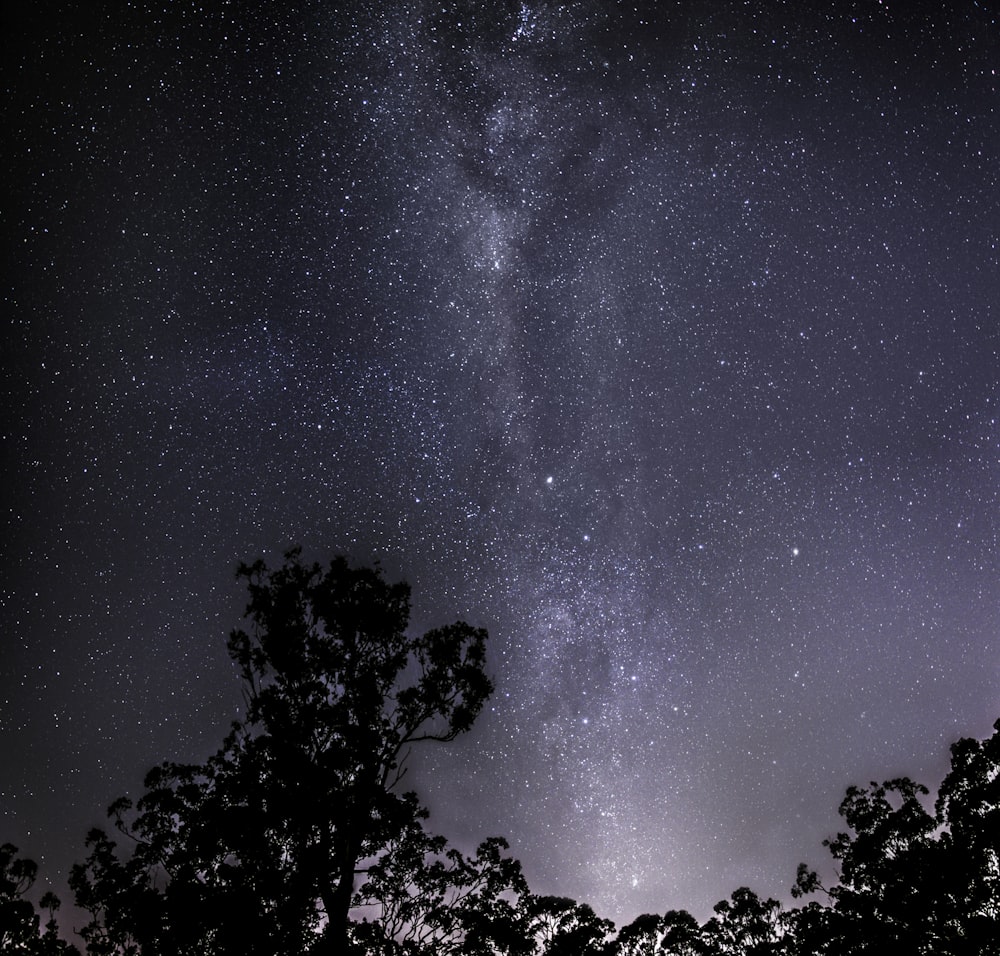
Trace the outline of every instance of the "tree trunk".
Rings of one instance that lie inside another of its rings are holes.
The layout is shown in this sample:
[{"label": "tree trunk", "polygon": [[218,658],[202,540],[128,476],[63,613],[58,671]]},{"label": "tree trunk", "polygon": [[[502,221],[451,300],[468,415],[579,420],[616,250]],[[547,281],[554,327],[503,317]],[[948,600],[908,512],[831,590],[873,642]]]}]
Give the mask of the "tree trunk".
[{"label": "tree trunk", "polygon": [[321,889],[321,897],[327,917],[327,924],[323,934],[313,947],[312,952],[318,956],[344,956],[352,952],[348,936],[349,916],[354,888],[355,869],[360,848],[360,841],[350,835],[339,853],[335,853],[337,863],[336,882],[331,886],[329,882]]}]

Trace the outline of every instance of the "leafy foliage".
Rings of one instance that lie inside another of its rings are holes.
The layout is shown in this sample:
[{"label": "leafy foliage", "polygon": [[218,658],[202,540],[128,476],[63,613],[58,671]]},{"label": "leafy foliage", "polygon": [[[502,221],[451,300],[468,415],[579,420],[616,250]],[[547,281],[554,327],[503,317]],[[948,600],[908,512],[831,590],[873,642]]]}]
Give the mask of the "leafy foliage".
[{"label": "leafy foliage", "polygon": [[742,887],[733,892],[729,900],[720,901],[714,908],[716,915],[704,927],[703,934],[709,953],[730,956],[769,956],[783,952],[781,907],[778,901],[772,899],[762,900],[749,888]]},{"label": "leafy foliage", "polygon": [[347,952],[349,914],[360,862],[375,857],[413,823],[418,804],[397,791],[411,745],[430,740],[446,741],[469,729],[492,688],[484,672],[486,632],[459,622],[415,637],[408,633],[409,589],[405,584],[388,584],[377,569],[353,568],[338,558],[325,567],[304,564],[296,549],[273,571],[260,561],[237,571],[249,588],[248,629],[233,631],[227,645],[244,681],[246,718],[234,726],[219,752],[202,765],[163,764],[146,775],[144,796],[134,805],[121,799],[109,810],[119,830],[135,844],[126,857],[106,834],[97,830],[89,837],[90,857],[74,869],[71,880],[79,904],[93,915],[83,934],[92,953],[162,954]]},{"label": "leafy foliage", "polygon": [[699,924],[691,914],[685,911],[671,910],[662,915],[643,914],[621,929],[610,949],[612,956],[699,956],[707,951]]},{"label": "leafy foliage", "polygon": [[418,811],[400,834],[389,843],[385,851],[367,870],[367,877],[352,901],[357,912],[366,915],[352,927],[352,940],[366,953],[393,954],[484,954],[525,952],[522,920],[518,905],[528,892],[519,863],[505,854],[509,846],[501,837],[483,841],[471,858],[448,846],[444,837],[429,835],[422,826],[424,811]]},{"label": "leafy foliage", "polygon": [[[247,710],[212,757],[198,765],[165,763],[149,771],[140,800],[118,799],[108,811],[126,849],[102,829],[87,836],[88,857],[71,872],[71,887],[90,920],[80,931],[90,956],[298,956],[305,953],[384,956],[860,956],[889,953],[947,956],[1000,953],[1000,719],[988,740],[961,739],[951,747],[951,767],[932,806],[927,788],[905,777],[848,788],[839,809],[845,828],[824,843],[836,867],[836,881],[829,887],[804,863],[798,869],[791,896],[812,899],[790,910],[741,886],[702,925],[686,910],[641,915],[619,931],[585,904],[564,897],[532,894],[504,839],[487,839],[469,856],[425,829],[427,814],[413,793],[399,792],[410,747],[430,740],[449,741],[470,728],[492,688],[485,674],[485,632],[460,622],[416,636],[408,634],[409,592],[405,584],[387,584],[378,569],[352,568],[341,558],[322,568],[291,551],[277,570],[258,562],[238,569],[249,590],[248,627],[231,633],[227,646],[243,680]],[[54,914],[59,902],[50,893],[41,899],[50,916],[42,932],[39,915],[26,896],[37,870],[8,843],[0,848],[0,952],[42,956],[71,956],[77,951],[59,939]]]},{"label": "leafy foliage", "polygon": [[597,917],[591,907],[563,897],[547,896],[531,896],[525,902],[526,926],[528,937],[535,947],[528,952],[549,956],[600,956],[615,925],[611,921]]},{"label": "leafy foliage", "polygon": [[17,856],[17,846],[7,843],[0,846],[0,953],[30,956],[78,956],[76,948],[64,942],[59,936],[55,914],[61,903],[53,893],[47,892],[41,897],[40,906],[49,913],[43,930],[40,934],[40,917],[35,907],[26,895],[31,889],[37,877],[37,866],[33,861]]},{"label": "leafy foliage", "polygon": [[824,842],[840,867],[839,882],[828,890],[806,866],[800,865],[793,896],[824,892],[830,904],[827,909],[814,904],[795,915],[802,951],[854,954],[901,952],[920,954],[976,954],[1000,951],[1000,782],[1000,720],[996,721],[992,738],[983,742],[964,738],[952,746],[952,767],[940,789],[933,816],[923,804],[928,789],[905,778],[848,789],[839,811],[850,829]]}]

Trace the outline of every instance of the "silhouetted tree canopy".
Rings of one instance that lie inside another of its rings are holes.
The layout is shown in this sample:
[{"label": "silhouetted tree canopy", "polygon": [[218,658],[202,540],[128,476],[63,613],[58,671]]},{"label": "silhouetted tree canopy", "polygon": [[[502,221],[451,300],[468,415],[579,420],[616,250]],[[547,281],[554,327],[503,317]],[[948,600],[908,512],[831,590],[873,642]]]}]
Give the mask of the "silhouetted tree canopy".
[{"label": "silhouetted tree canopy", "polygon": [[416,800],[396,792],[410,747],[426,740],[446,741],[469,729],[492,688],[484,670],[485,631],[460,622],[416,636],[408,634],[409,586],[387,583],[378,569],[354,568],[338,557],[325,568],[304,562],[296,549],[273,571],[260,561],[238,568],[249,589],[248,627],[231,633],[227,646],[244,679],[246,717],[235,725],[219,751],[203,765],[164,764],[149,772],[140,801],[119,800],[109,810],[118,828],[135,842],[128,856],[102,831],[89,835],[90,857],[73,871],[71,881],[79,905],[93,915],[83,934],[92,953],[181,954],[260,954],[344,953],[349,949],[349,915],[359,867],[408,833],[419,813]]},{"label": "silhouetted tree canopy", "polygon": [[799,912],[795,924],[804,952],[858,954],[897,952],[950,956],[1000,953],[1000,719],[994,725],[994,735],[986,741],[962,739],[951,747],[951,769],[940,788],[933,814],[926,807],[928,789],[905,778],[848,789],[839,811],[849,829],[824,842],[839,867],[839,881],[829,889],[823,886],[815,872],[800,864],[793,895],[798,897],[819,891],[827,897],[828,906],[811,905]]},{"label": "silhouetted tree canopy", "polygon": [[[125,847],[102,830],[90,831],[86,861],[75,866],[69,879],[78,905],[91,917],[80,931],[90,956],[299,956],[306,953],[384,956],[825,956],[980,956],[1000,953],[1000,719],[988,740],[961,739],[951,747],[951,767],[933,802],[927,788],[905,777],[848,788],[839,809],[845,829],[825,841],[837,874],[830,887],[806,864],[799,865],[791,897],[811,899],[792,909],[740,886],[702,923],[684,909],[640,916],[620,929],[575,899],[532,893],[505,840],[493,836],[468,855],[426,829],[427,814],[415,794],[400,791],[407,754],[415,743],[450,740],[470,728],[493,687],[484,672],[485,632],[460,622],[416,636],[408,634],[409,590],[405,584],[388,584],[378,569],[352,568],[340,557],[325,567],[306,563],[295,549],[276,570],[260,562],[238,568],[249,590],[246,629],[233,630],[227,645],[243,681],[247,710],[205,764],[164,763],[149,772],[139,801],[121,798],[108,809]],[[44,927],[28,893],[37,868],[7,843],[0,848],[0,954],[71,956],[77,951],[60,939],[54,916],[59,901],[49,893],[40,902],[50,915]]]},{"label": "silhouetted tree canopy", "polygon": [[448,846],[444,837],[429,835],[421,824],[427,813],[418,810],[402,832],[387,844],[385,852],[367,868],[366,878],[353,899],[356,920],[351,928],[351,940],[363,953],[406,954],[434,953],[443,956],[526,952],[524,929],[520,902],[528,893],[519,863],[505,854],[509,846],[501,837],[483,841],[471,858]]},{"label": "silhouetted tree canopy", "polygon": [[40,915],[26,895],[31,889],[37,877],[37,866],[33,861],[17,856],[17,846],[7,843],[0,846],[0,954],[23,954],[27,956],[78,956],[78,951],[59,937],[55,914],[61,905],[59,899],[49,891],[40,898],[40,906],[49,913],[42,932]]},{"label": "silhouetted tree canopy", "polygon": [[526,899],[527,935],[535,947],[528,952],[543,954],[547,956],[599,956],[604,952],[606,942],[615,929],[611,921],[597,917],[589,905],[575,902],[571,899],[552,896],[533,896]]}]

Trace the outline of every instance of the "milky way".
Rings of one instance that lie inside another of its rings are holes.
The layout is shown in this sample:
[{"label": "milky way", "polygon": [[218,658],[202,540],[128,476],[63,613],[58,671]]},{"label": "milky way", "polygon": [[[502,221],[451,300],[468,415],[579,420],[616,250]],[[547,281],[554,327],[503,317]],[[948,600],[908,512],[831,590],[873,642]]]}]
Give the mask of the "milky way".
[{"label": "milky way", "polygon": [[411,581],[418,628],[461,617],[489,629],[495,694],[472,734],[417,761],[410,778],[432,809],[431,826],[467,848],[489,834],[505,834],[535,890],[574,896],[614,919],[684,906],[701,917],[740,884],[785,898],[799,860],[820,861],[845,786],[905,773],[935,784],[957,736],[984,736],[1000,711],[998,496],[1000,470],[998,25],[981,4],[743,4],[660,3],[635,8],[588,1],[569,4],[300,3],[250,12],[222,5],[143,4],[114,18],[43,6],[14,20],[5,67],[11,203],[4,219],[13,278],[6,286],[3,655],[0,667],[1,835],[35,858],[56,887],[106,806],[160,759],[201,759],[215,747],[242,702],[223,639],[244,606],[231,574],[236,563],[301,543],[311,558],[341,553]]}]

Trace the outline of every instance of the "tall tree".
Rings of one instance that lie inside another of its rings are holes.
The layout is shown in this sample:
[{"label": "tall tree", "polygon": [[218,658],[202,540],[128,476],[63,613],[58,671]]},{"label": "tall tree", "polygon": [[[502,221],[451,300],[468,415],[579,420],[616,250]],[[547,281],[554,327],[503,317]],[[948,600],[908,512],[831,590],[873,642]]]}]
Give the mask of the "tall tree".
[{"label": "tall tree", "polygon": [[61,903],[52,892],[45,893],[40,900],[41,908],[48,911],[48,919],[42,932],[40,915],[27,895],[37,878],[37,866],[34,861],[18,856],[18,847],[6,842],[0,848],[0,953],[28,956],[78,956],[78,951],[59,937],[55,914]]},{"label": "tall tree", "polygon": [[611,921],[598,917],[590,906],[564,897],[528,895],[524,900],[521,907],[525,921],[526,936],[535,947],[528,951],[543,956],[602,956],[614,927]]},{"label": "tall tree", "polygon": [[750,888],[742,887],[733,892],[729,900],[721,901],[714,906],[715,916],[704,925],[702,933],[707,953],[720,956],[772,956],[785,952],[784,943],[783,915],[778,901],[771,899],[761,900]]},{"label": "tall tree", "polygon": [[663,915],[647,914],[641,915],[620,929],[613,944],[608,947],[608,956],[704,956],[709,952],[702,938],[701,928],[694,916],[683,910],[670,910]]},{"label": "tall tree", "polygon": [[824,842],[839,867],[839,882],[827,891],[814,873],[800,865],[793,894],[800,896],[818,889],[826,892],[834,907],[824,921],[815,912],[799,922],[802,930],[819,933],[831,940],[835,950],[843,953],[926,952],[940,922],[934,872],[938,848],[933,838],[936,822],[920,801],[929,791],[906,777],[864,787],[849,786],[839,810],[849,829]]},{"label": "tall tree", "polygon": [[941,932],[947,943],[947,952],[962,956],[985,952],[1000,952],[1000,720],[996,720],[992,737],[982,741],[969,738],[962,739],[951,746],[951,770],[940,787],[936,803],[936,820],[943,829],[940,839],[941,851],[935,877],[940,896]]},{"label": "tall tree", "polygon": [[425,741],[449,741],[469,729],[493,687],[484,672],[486,631],[460,622],[416,636],[409,633],[409,586],[387,583],[378,569],[354,568],[340,557],[325,567],[304,563],[297,548],[274,570],[259,561],[238,569],[249,590],[248,627],[232,632],[227,645],[243,679],[246,716],[234,726],[219,752],[203,765],[162,764],[147,775],[145,793],[135,806],[122,799],[110,810],[118,828],[136,842],[132,854],[124,859],[106,833],[91,833],[91,857],[73,870],[72,883],[80,904],[94,915],[84,934],[99,952],[287,954],[349,952],[349,911],[361,863],[374,858],[413,821],[418,804],[398,792],[410,747]]}]

